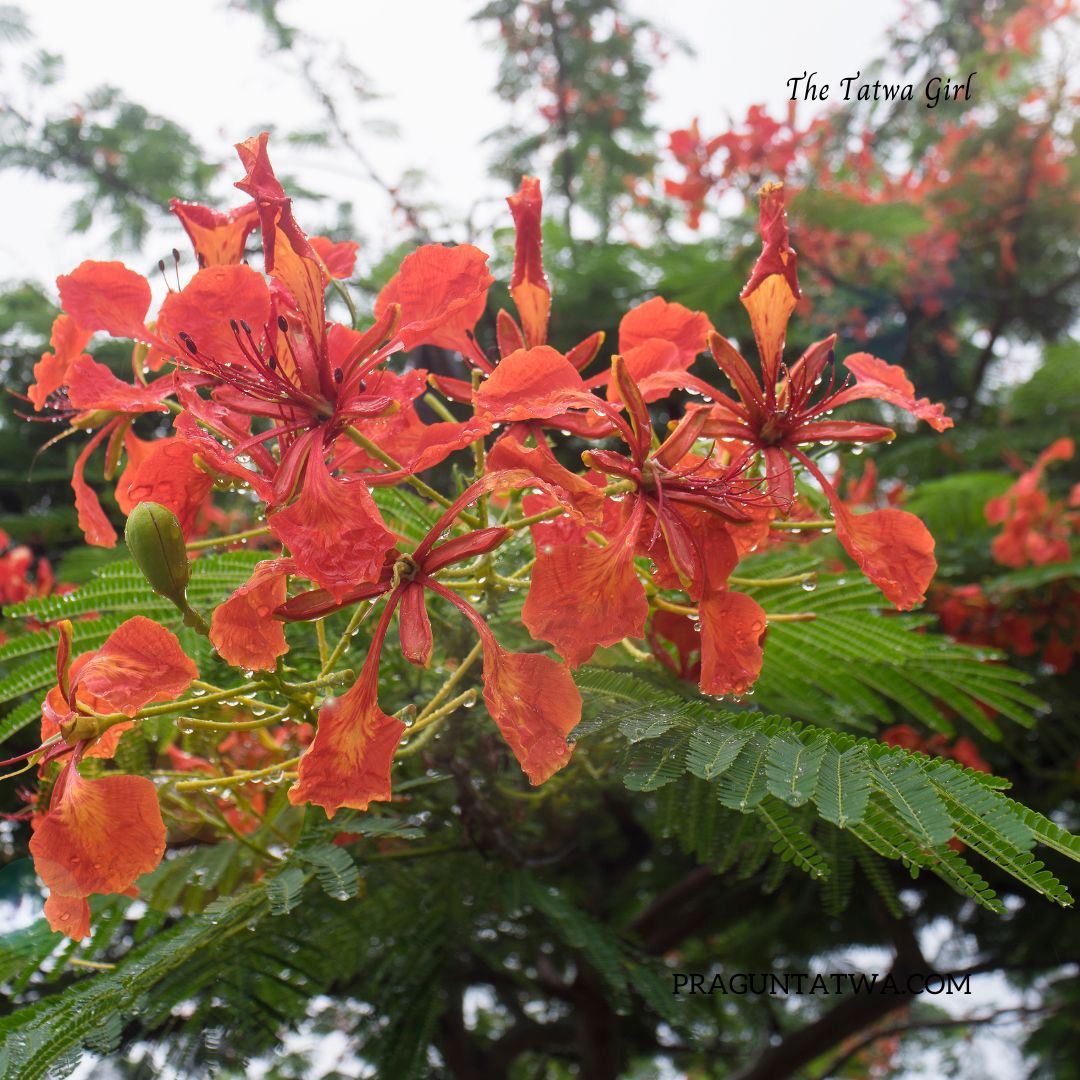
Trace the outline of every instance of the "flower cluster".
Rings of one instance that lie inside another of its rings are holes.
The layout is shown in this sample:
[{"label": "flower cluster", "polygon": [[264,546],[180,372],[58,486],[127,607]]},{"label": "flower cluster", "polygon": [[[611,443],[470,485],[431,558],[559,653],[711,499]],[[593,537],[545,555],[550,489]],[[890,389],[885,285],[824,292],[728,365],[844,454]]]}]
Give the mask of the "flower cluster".
[{"label": "flower cluster", "polygon": [[[1006,577],[997,589],[988,590],[976,583],[935,589],[934,603],[945,631],[964,643],[993,646],[1019,657],[1038,657],[1047,673],[1064,674],[1069,670],[1080,647],[1080,591],[1072,577],[1064,576],[1027,587],[1013,587]],[[1080,532],[1080,484],[1073,485],[1066,496],[1053,499],[1046,489],[1045,472],[1052,463],[1071,460],[1075,450],[1073,439],[1063,438],[1051,443],[1003,494],[988,501],[983,511],[989,524],[1002,526],[991,542],[991,555],[1001,566],[1016,569],[1066,563],[1072,558],[1075,538]]]},{"label": "flower cluster", "polygon": [[[169,293],[150,322],[150,283],[120,262],[86,262],[58,281],[63,310],[29,392],[31,402],[90,434],[72,479],[80,523],[89,544],[113,545],[118,534],[84,475],[89,456],[101,445],[136,558],[147,544],[132,532],[149,529],[164,553],[147,575],[229,664],[294,698],[304,687],[280,681],[296,625],[351,611],[350,633],[367,613],[377,613],[363,662],[350,690],[321,704],[313,737],[305,732],[288,796],[291,803],[361,809],[392,796],[391,769],[407,724],[380,708],[379,668],[394,622],[404,660],[424,669],[439,651],[427,604],[446,603],[477,631],[486,711],[530,782],[538,785],[569,764],[582,703],[571,672],[607,646],[662,637],[680,642],[706,695],[743,694],[760,674],[768,615],[754,599],[730,587],[739,560],[773,542],[796,507],[796,475],[817,483],[833,511],[829,526],[846,552],[898,609],[919,605],[935,571],[933,539],[917,517],[893,507],[856,513],[821,470],[819,450],[894,438],[881,423],[835,417],[833,411],[871,397],[923,419],[939,432],[952,425],[940,406],[918,398],[902,370],[863,352],[848,356],[839,375],[833,335],[788,361],[785,329],[801,292],[779,184],[761,189],[761,254],[741,295],[759,355],[754,364],[713,327],[708,315],[655,296],[623,316],[614,357],[601,364],[601,332],[564,351],[550,341],[552,298],[542,259],[540,184],[528,177],[509,201],[517,238],[509,291],[518,316],[496,312],[491,350],[481,347],[492,284],[487,255],[472,245],[425,245],[408,256],[378,296],[369,325],[330,320],[325,295],[353,271],[357,246],[305,235],[270,164],[265,133],[237,146],[246,173],[236,186],[251,200],[227,213],[177,202],[173,207],[194,245],[199,270]],[[140,616],[123,624],[99,649],[70,663],[71,629],[62,624],[56,685],[45,700],[39,761],[53,787],[32,843],[54,926],[80,937],[90,893],[125,891],[163,855],[165,833],[152,781],[106,770],[94,780],[79,776],[80,760],[112,757],[119,733],[185,692],[198,675],[170,631]],[[277,546],[245,583],[203,620],[183,599],[188,570],[183,550],[221,490],[241,491],[258,508],[249,530]],[[528,530],[534,550],[509,580],[528,589],[519,620],[544,652],[504,649],[471,597],[499,548]],[[382,518],[373,490],[410,485],[442,514],[419,543],[399,536]],[[133,342],[133,379],[125,382],[84,351],[96,331]],[[429,375],[407,356],[424,344],[461,354],[464,378]],[[421,475],[466,450],[472,479],[446,495]],[[145,441],[132,428],[144,413],[172,414],[171,434]],[[690,370],[706,352],[732,389],[723,390]],[[175,772],[205,774],[211,763],[175,749]],[[349,635],[306,690],[330,684]],[[263,272],[243,261],[250,236],[261,233]],[[658,432],[649,406],[662,400],[675,420]],[[246,728],[298,720],[286,707]],[[673,392],[688,389],[701,396],[681,411]],[[439,420],[417,405],[430,388]],[[264,732],[272,758],[281,741]]]}]

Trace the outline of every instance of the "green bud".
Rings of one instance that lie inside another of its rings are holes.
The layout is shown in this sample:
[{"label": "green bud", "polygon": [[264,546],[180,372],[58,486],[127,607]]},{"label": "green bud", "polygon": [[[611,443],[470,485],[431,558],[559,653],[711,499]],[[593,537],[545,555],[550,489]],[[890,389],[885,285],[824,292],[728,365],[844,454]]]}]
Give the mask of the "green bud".
[{"label": "green bud", "polygon": [[128,517],[124,536],[132,556],[154,591],[170,600],[185,614],[189,609],[186,593],[190,572],[184,537],[176,516],[169,510],[155,502],[140,502]]}]

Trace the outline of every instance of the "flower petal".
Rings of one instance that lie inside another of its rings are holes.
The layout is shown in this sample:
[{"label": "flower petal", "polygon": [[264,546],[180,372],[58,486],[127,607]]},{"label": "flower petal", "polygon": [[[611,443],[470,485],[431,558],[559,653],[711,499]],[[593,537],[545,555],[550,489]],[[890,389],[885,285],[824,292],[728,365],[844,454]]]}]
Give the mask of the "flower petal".
[{"label": "flower petal", "polygon": [[580,721],[582,705],[580,694],[566,666],[547,656],[503,651],[493,640],[485,643],[483,671],[485,703],[491,716],[532,784],[539,785],[569,762],[572,752],[566,738]]},{"label": "flower petal", "polygon": [[53,894],[79,898],[98,893],[122,893],[129,889],[139,876],[156,868],[164,851],[166,834],[153,782],[145,777],[111,774],[93,780],[81,778],[73,762],[68,761],[55,784],[49,811],[40,817],[29,845],[38,875]]},{"label": "flower petal", "polygon": [[74,941],[80,941],[88,935],[90,930],[90,910],[86,898],[81,896],[68,896],[54,892],[45,900],[44,915],[52,930],[63,933]]},{"label": "flower petal", "polygon": [[319,256],[325,270],[331,278],[341,280],[350,278],[354,272],[359,245],[356,241],[346,241],[334,242],[323,236],[310,237],[311,245]]},{"label": "flower petal", "polygon": [[834,502],[837,538],[866,575],[896,607],[902,610],[909,610],[924,602],[926,591],[936,572],[937,564],[934,555],[935,541],[925,524],[913,514],[893,508],[887,508],[856,515]]},{"label": "flower petal", "polygon": [[154,338],[146,329],[145,320],[151,301],[151,290],[146,278],[117,261],[84,261],[69,275],[61,275],[57,280],[62,308],[86,331],[105,331],[114,337],[150,341]]},{"label": "flower petal", "polygon": [[538,785],[568,763],[572,751],[565,740],[581,719],[581,697],[566,665],[542,655],[507,652],[501,648],[483,617],[458,595],[426,575],[421,580],[424,585],[455,606],[470,620],[480,637],[484,654],[483,670],[484,696],[488,711],[532,784]]},{"label": "flower petal", "polygon": [[290,559],[260,561],[250,579],[214,610],[211,620],[210,640],[225,661],[234,666],[249,670],[273,670],[278,657],[288,652],[283,623],[272,617],[273,610],[285,602],[287,589],[286,577],[294,570]]},{"label": "flower petal", "polygon": [[699,602],[699,616],[701,624],[701,668],[700,687],[703,693],[716,695],[743,694],[751,687],[760,675],[766,629],[766,614],[754,599],[744,594],[723,590],[709,591]]},{"label": "flower petal", "polygon": [[174,700],[199,676],[195,664],[185,655],[175,635],[149,618],[136,615],[119,626],[81,669],[75,679],[77,687],[103,700],[114,710],[132,715],[149,702]]},{"label": "flower petal", "polygon": [[570,504],[588,523],[597,524],[602,523],[606,499],[595,484],[564,467],[557,459],[542,435],[538,435],[537,445],[532,448],[524,446],[515,436],[516,429],[512,429],[497,441],[487,456],[487,464],[490,469],[522,469],[545,481],[565,495],[563,502]]},{"label": "flower petal", "polygon": [[678,358],[677,363],[682,370],[688,369],[698,355],[707,349],[709,335],[715,330],[705,312],[694,311],[679,303],[669,302],[657,296],[633,308],[621,319],[619,327],[619,352],[624,354],[652,339],[660,339],[675,346]]},{"label": "flower petal", "polygon": [[507,198],[516,227],[515,258],[509,291],[517,308],[528,348],[546,343],[551,296],[542,261],[541,219],[542,199],[538,177],[522,177],[518,192]]},{"label": "flower petal", "polygon": [[89,411],[102,410],[112,412],[136,413],[169,411],[162,401],[174,390],[172,377],[161,378],[148,385],[134,385],[120,380],[105,366],[84,355],[75,360],[68,373],[69,402],[75,409]]},{"label": "flower petal", "polygon": [[434,244],[422,246],[404,259],[399,270],[381,291],[375,303],[375,315],[380,316],[391,303],[401,306],[399,334],[407,350],[422,344],[430,344],[468,354],[475,350],[469,335],[485,309],[488,289],[494,280],[487,268],[487,255],[474,246],[466,244],[453,247]]},{"label": "flower petal", "polygon": [[403,590],[399,615],[399,636],[403,654],[409,662],[421,667],[427,667],[430,662],[433,646],[433,636],[424,596],[424,589],[420,584],[411,583]]},{"label": "flower petal", "polygon": [[381,572],[385,554],[395,543],[394,535],[387,530],[365,483],[360,480],[333,479],[319,452],[313,451],[309,456],[299,496],[291,505],[270,515],[267,520],[271,531],[289,550],[295,561],[297,572],[311,579],[339,598],[353,586],[377,580]]},{"label": "flower petal", "polygon": [[129,432],[125,440],[128,453],[128,466],[121,476],[116,489],[117,502],[123,512],[128,515],[141,501],[157,502],[175,514],[185,537],[191,537],[199,512],[205,507],[213,485],[213,477],[196,466],[194,462],[195,452],[189,443],[177,437],[168,437],[145,443]]},{"label": "flower petal", "polygon": [[538,550],[529,593],[522,610],[522,621],[535,639],[549,641],[572,668],[588,661],[597,646],[611,646],[626,637],[642,638],[649,607],[647,597],[634,569],[634,544],[643,514],[643,504],[637,500],[628,521],[606,546],[561,546]]},{"label": "flower petal", "polygon": [[113,548],[116,544],[117,534],[105,513],[95,492],[85,480],[84,472],[87,461],[93,452],[115,429],[118,420],[103,427],[95,433],[78,456],[73,467],[71,485],[74,492],[78,523],[89,545]]},{"label": "flower petal", "polygon": [[321,708],[314,740],[299,762],[297,782],[288,790],[288,799],[295,805],[307,802],[322,806],[330,818],[343,806],[365,811],[372,801],[388,801],[391,797],[391,769],[393,757],[406,727],[402,722],[384,713],[379,707],[377,699],[379,658],[394,605],[388,600],[372,640],[362,672],[353,687],[342,697],[330,700]]},{"label": "flower petal", "polygon": [[560,414],[570,407],[588,402],[582,377],[562,354],[547,345],[514,352],[502,360],[477,391],[476,400],[477,415],[491,421],[523,420],[549,418]]},{"label": "flower petal", "polygon": [[248,236],[258,223],[258,211],[254,202],[223,212],[198,204],[174,199],[170,200],[171,211],[178,217],[190,240],[200,267],[208,267],[241,264]]},{"label": "flower petal", "polygon": [[934,430],[941,432],[954,426],[953,420],[944,414],[944,405],[932,403],[926,398],[915,399],[915,388],[900,366],[890,364],[868,353],[858,353],[845,358],[844,365],[855,375],[856,385],[838,393],[830,404],[834,408],[855,400],[872,398],[885,401],[927,422]]},{"label": "flower petal", "polygon": [[202,354],[221,363],[235,362],[250,367],[232,331],[230,323],[245,323],[251,327],[257,343],[262,342],[266,325],[270,318],[270,294],[264,277],[248,265],[215,265],[198,271],[181,292],[170,292],[163,302],[156,326],[158,335],[172,344],[177,354],[187,363],[196,364],[178,339],[181,331],[193,339]]},{"label": "flower petal", "polygon": [[49,395],[68,383],[68,374],[72,365],[82,354],[93,332],[82,328],[69,315],[59,314],[53,322],[50,344],[51,352],[45,351],[33,370],[35,381],[28,389],[27,393],[36,410],[40,411]]}]

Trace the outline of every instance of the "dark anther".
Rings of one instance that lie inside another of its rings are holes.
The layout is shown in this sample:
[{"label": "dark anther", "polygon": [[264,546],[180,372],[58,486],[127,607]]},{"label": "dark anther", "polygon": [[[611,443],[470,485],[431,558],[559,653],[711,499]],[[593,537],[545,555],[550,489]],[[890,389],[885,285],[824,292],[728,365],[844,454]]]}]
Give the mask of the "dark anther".
[{"label": "dark anther", "polygon": [[165,270],[165,263],[163,259],[159,259],[158,262],[159,272],[160,270],[163,274]]},{"label": "dark anther", "polygon": [[471,341],[475,341],[475,335],[472,330],[466,329],[465,332],[466,337]]},{"label": "dark anther", "polygon": [[240,320],[240,325],[246,334],[251,335],[251,329],[245,320]]},{"label": "dark anther", "polygon": [[267,358],[267,364],[270,370],[274,372],[277,368],[277,360],[275,356],[271,354]]},{"label": "dark anther", "polygon": [[202,253],[198,253],[198,264],[200,269],[205,268],[207,264],[205,256]]},{"label": "dark anther", "polygon": [[181,260],[180,254],[177,248],[174,247],[172,250],[172,255],[174,263],[178,266]]},{"label": "dark anther", "polygon": [[283,333],[288,333],[288,322],[283,315],[279,315],[277,320],[279,328]]},{"label": "dark anther", "polygon": [[336,368],[334,371],[334,379],[337,384],[342,384],[344,377],[344,371],[340,368]]},{"label": "dark anther", "polygon": [[234,334],[238,333],[239,325],[235,319],[230,319],[229,325],[231,330]]},{"label": "dark anther", "polygon": [[358,385],[358,392],[363,393],[366,389],[366,380],[361,379]]},{"label": "dark anther", "polygon": [[195,355],[198,351],[196,344],[190,337],[185,336],[183,339],[183,343],[191,354]]}]

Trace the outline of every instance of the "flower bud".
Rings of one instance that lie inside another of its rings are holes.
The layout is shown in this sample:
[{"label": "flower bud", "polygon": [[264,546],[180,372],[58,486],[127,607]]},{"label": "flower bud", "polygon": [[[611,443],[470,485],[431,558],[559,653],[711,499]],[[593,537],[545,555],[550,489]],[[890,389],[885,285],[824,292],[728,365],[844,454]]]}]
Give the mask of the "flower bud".
[{"label": "flower bud", "polygon": [[186,593],[190,572],[184,537],[176,516],[169,510],[155,502],[140,502],[128,517],[124,536],[132,556],[154,591],[170,600],[185,613],[189,610]]}]

